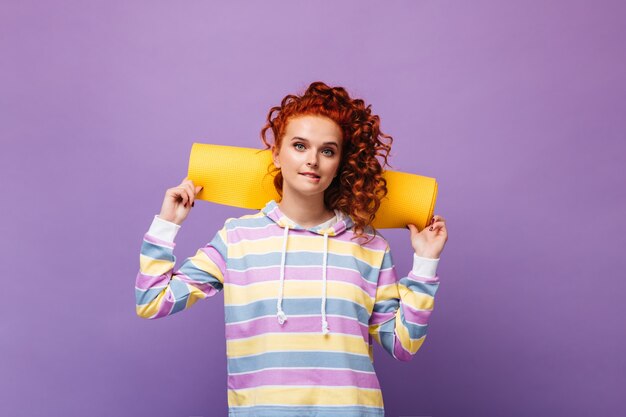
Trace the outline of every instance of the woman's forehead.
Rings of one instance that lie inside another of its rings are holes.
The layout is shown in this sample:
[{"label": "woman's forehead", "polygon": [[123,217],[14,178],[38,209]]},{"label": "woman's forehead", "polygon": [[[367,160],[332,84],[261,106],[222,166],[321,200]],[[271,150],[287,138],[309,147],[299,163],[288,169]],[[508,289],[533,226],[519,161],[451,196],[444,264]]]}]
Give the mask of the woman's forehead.
[{"label": "woman's forehead", "polygon": [[338,124],[331,119],[326,117],[313,115],[305,115],[291,118],[286,126],[285,135],[287,140],[291,140],[294,136],[316,142],[335,142],[341,145],[342,135],[342,131]]}]

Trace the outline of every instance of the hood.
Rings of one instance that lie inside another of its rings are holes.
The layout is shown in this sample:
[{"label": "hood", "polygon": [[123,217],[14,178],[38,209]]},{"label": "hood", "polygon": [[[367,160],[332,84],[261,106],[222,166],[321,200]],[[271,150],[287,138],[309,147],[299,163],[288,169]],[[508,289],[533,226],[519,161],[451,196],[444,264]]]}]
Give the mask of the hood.
[{"label": "hood", "polygon": [[336,222],[330,226],[326,223],[311,227],[304,227],[297,224],[282,213],[278,205],[275,200],[270,200],[261,211],[270,219],[280,227],[284,229],[283,238],[283,244],[281,254],[281,260],[279,294],[277,300],[277,321],[282,326],[288,317],[282,309],[285,262],[287,254],[287,246],[289,234],[289,230],[305,230],[309,232],[320,236],[320,246],[323,251],[321,270],[322,287],[321,302],[321,328],[323,334],[328,334],[330,331],[326,317],[326,297],[327,273],[328,236],[336,236],[350,229],[354,223],[350,216],[338,210],[335,210],[336,218]]}]

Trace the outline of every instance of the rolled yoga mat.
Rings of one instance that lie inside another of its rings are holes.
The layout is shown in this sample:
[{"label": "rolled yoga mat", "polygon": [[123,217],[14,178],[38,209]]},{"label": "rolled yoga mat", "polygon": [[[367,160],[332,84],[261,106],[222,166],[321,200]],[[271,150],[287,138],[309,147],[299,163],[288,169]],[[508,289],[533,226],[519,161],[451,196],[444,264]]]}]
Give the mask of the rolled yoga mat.
[{"label": "rolled yoga mat", "polygon": [[[268,167],[273,164],[270,150],[199,143],[193,143],[188,168],[188,177],[194,184],[204,186],[195,198],[224,205],[259,210],[270,200],[280,201],[280,197],[273,184],[273,176],[268,173]],[[428,224],[433,215],[437,194],[437,181],[433,178],[397,171],[385,170],[382,175],[387,181],[388,194],[382,200],[372,226],[378,229],[389,228],[404,228],[408,223],[415,224],[420,231]]]}]

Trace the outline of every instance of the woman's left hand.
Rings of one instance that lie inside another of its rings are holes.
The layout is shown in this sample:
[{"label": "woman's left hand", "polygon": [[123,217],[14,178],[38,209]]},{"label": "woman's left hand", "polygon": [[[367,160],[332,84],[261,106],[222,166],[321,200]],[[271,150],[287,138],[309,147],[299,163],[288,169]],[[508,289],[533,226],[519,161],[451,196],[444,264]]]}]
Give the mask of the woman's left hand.
[{"label": "woman's left hand", "polygon": [[430,225],[426,227],[420,232],[414,224],[409,224],[410,235],[411,243],[416,254],[416,255],[427,258],[440,258],[440,255],[448,238],[447,228],[446,227],[444,218],[439,215],[434,215]]}]

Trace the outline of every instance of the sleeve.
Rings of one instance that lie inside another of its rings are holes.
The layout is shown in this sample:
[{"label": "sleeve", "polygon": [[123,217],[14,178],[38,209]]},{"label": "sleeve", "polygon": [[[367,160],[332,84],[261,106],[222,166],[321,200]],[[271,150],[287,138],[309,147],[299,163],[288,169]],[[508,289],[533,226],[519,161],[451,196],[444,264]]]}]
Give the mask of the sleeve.
[{"label": "sleeve", "polygon": [[184,260],[179,269],[174,271],[176,259],[173,252],[175,246],[174,239],[181,226],[174,223],[160,219],[157,214],[154,218],[149,230],[144,236],[140,253],[140,263],[135,285],[136,312],[139,317],[149,319],[155,319],[174,314],[190,307],[198,300],[210,297],[222,290],[226,272],[227,252],[226,223],[222,229],[218,231],[210,242],[198,250],[195,255]]},{"label": "sleeve", "polygon": [[435,274],[439,260],[420,257],[414,254],[413,268],[407,275],[397,280],[396,272],[389,246],[387,244],[379,274],[375,302],[372,315],[369,322],[369,333],[382,347],[396,359],[402,361],[410,361],[424,342],[426,336],[429,319],[434,306],[434,297],[439,285],[439,277]]}]

